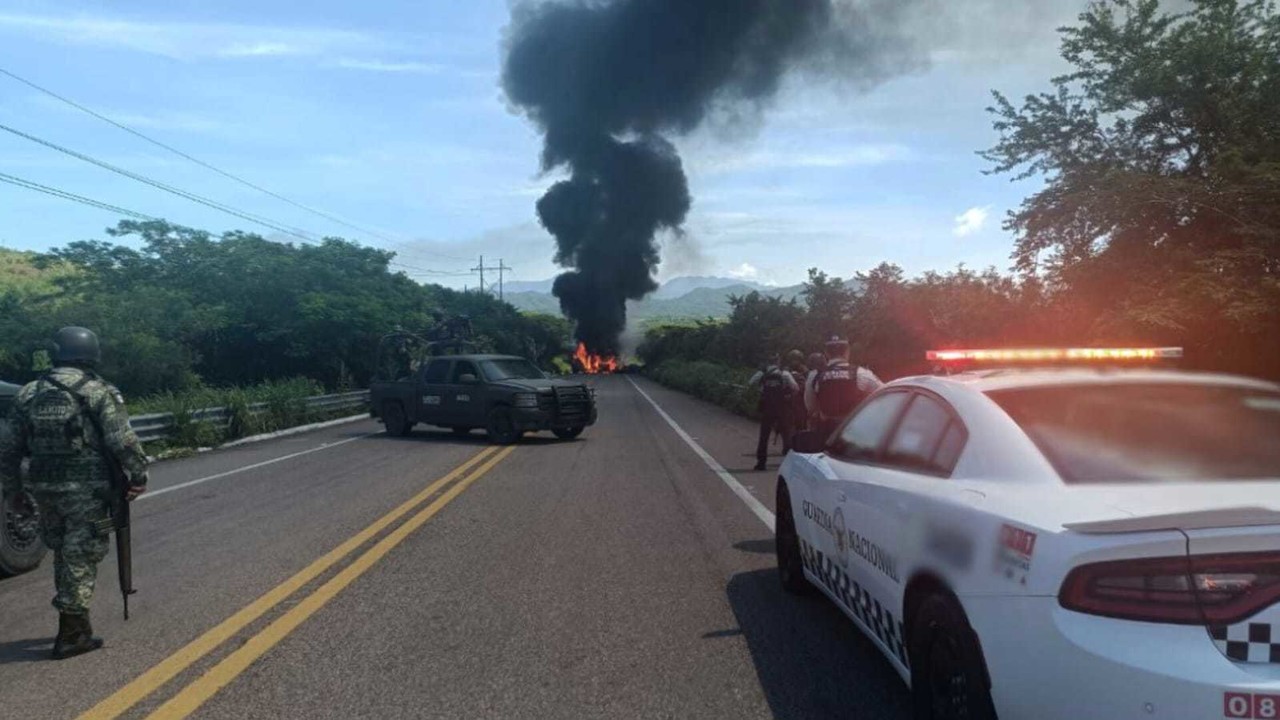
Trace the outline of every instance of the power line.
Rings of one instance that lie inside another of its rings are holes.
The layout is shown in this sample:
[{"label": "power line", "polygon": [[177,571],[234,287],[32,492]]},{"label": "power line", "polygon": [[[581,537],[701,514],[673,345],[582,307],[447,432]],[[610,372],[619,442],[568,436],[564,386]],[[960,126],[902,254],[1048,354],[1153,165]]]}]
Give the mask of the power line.
[{"label": "power line", "polygon": [[0,129],[33,142],[131,179],[239,218],[306,241],[314,241],[314,235],[297,228],[291,228],[275,221],[255,215],[144,176],[30,134],[0,123]]},{"label": "power line", "polygon": [[0,181],[9,184],[80,203],[89,206],[142,220],[156,220],[157,218],[138,212],[44,185],[6,174],[0,172]]},{"label": "power line", "polygon": [[350,223],[323,211],[307,206],[197,158],[172,146],[151,137],[126,125],[39,85],[1,67],[0,73],[96,118],[114,126],[151,144],[233,181],[303,210],[343,226],[392,243],[397,241],[375,231]]},{"label": "power line", "polygon": [[[140,220],[149,221],[160,220],[161,218],[87,197],[0,172],[0,182],[79,203],[88,206]],[[470,272],[450,272],[421,268],[391,260],[389,265],[427,275],[452,277],[470,275]],[[302,237],[304,244],[315,244],[313,240]]]}]

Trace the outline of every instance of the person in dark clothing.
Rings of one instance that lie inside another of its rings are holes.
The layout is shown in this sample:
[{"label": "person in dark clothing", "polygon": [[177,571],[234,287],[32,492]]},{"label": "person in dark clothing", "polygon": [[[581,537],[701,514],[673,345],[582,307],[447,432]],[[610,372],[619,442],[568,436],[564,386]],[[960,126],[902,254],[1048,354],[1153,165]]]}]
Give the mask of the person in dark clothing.
[{"label": "person in dark clothing", "polygon": [[750,380],[751,385],[759,385],[761,390],[759,409],[761,417],[759,435],[756,451],[757,462],[753,470],[760,471],[765,470],[769,440],[775,430],[783,437],[784,453],[789,452],[792,438],[791,421],[792,411],[791,406],[795,394],[799,392],[799,387],[791,374],[781,367],[776,359],[773,363],[756,373]]},{"label": "person in dark clothing", "polygon": [[797,389],[792,393],[790,425],[791,430],[793,435],[808,428],[808,413],[805,406],[803,388],[807,381],[809,370],[806,364],[804,354],[799,350],[791,350],[787,356],[787,371],[796,383]]},{"label": "person in dark clothing", "polygon": [[818,417],[818,431],[829,436],[858,404],[868,395],[884,384],[868,369],[851,365],[849,361],[849,342],[834,336],[825,346],[826,366],[820,370],[811,374],[811,378],[805,389],[806,405],[810,412]]}]

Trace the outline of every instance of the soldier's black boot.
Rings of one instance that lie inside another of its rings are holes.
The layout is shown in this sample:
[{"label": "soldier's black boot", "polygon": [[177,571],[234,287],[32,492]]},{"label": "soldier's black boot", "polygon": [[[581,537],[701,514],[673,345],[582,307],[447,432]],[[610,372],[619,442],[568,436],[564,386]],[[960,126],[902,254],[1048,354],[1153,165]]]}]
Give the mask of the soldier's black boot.
[{"label": "soldier's black boot", "polygon": [[52,652],[53,659],[60,660],[84,654],[99,649],[104,645],[102,639],[93,636],[89,615],[77,615],[62,613],[60,617],[60,628]]}]

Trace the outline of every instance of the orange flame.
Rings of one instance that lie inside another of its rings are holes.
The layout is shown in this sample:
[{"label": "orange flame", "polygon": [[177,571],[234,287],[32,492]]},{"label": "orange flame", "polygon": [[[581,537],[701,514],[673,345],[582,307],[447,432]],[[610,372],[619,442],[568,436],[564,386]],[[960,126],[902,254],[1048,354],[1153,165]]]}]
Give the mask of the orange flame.
[{"label": "orange flame", "polygon": [[589,374],[608,374],[616,372],[619,368],[620,364],[615,356],[609,355],[601,355],[589,352],[584,343],[579,342],[574,357],[578,366],[582,372]]}]

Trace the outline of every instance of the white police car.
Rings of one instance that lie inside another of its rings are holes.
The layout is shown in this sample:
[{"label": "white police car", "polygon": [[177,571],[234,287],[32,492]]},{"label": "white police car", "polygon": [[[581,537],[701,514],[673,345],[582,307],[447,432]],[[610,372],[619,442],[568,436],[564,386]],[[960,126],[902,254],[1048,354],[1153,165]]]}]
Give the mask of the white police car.
[{"label": "white police car", "polygon": [[[912,688],[918,717],[1101,720],[1116,718],[1280,718],[1280,386],[1237,377],[1158,370],[1101,368],[1013,369],[903,378],[870,395],[830,439],[803,435],[780,469],[776,507],[779,574],[790,592],[821,590],[863,629]],[[958,351],[930,356],[937,360],[1025,360],[1150,358],[1172,351],[1117,350]]]}]

